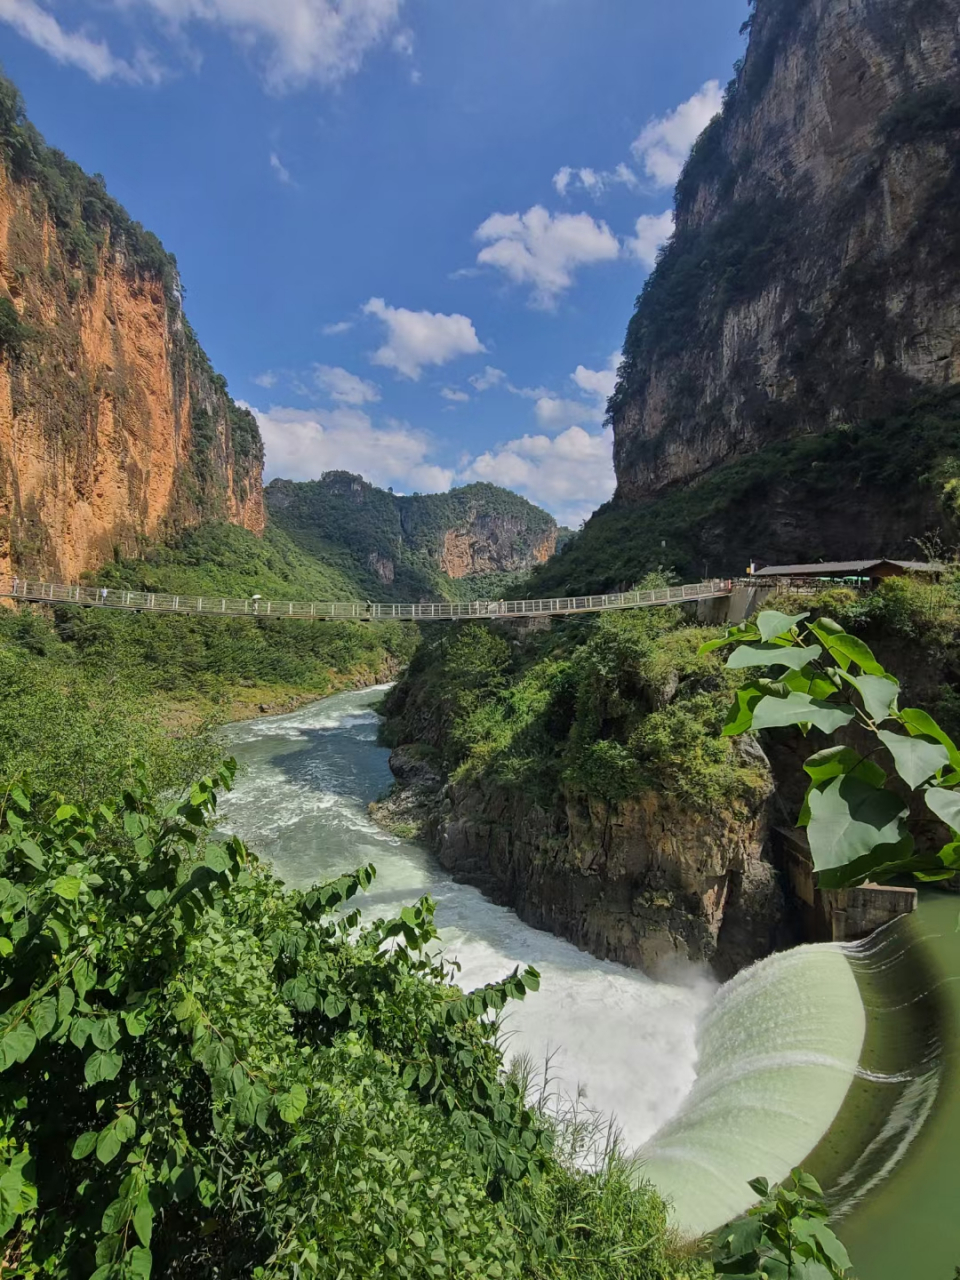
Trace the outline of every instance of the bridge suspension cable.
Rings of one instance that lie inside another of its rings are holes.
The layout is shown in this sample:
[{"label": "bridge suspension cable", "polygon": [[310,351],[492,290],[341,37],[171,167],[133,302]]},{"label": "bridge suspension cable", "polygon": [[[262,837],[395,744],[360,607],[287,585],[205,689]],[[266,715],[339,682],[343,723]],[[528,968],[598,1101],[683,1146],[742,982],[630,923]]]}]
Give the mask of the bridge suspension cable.
[{"label": "bridge suspension cable", "polygon": [[39,603],[101,607],[139,612],[188,614],[217,617],[251,616],[277,618],[423,621],[556,616],[661,606],[731,596],[735,583],[729,579],[716,579],[693,584],[638,591],[538,600],[386,604],[367,601],[341,602],[269,601],[257,596],[242,598],[143,592],[117,588],[59,584],[17,578],[0,579],[0,597]]}]

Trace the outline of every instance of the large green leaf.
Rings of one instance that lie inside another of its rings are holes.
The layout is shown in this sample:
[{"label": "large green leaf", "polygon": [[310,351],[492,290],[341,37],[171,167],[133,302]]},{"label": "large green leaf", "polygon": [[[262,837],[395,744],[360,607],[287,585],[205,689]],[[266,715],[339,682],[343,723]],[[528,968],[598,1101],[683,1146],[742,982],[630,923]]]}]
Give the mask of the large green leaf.
[{"label": "large green leaf", "polygon": [[766,695],[766,690],[756,683],[751,683],[737,690],[735,703],[728,714],[723,730],[723,736],[737,736],[750,730],[753,723],[753,713],[756,706]]},{"label": "large green leaf", "polygon": [[[790,1280],[834,1280],[831,1271],[822,1263],[814,1259],[801,1259],[795,1257],[789,1272]],[[774,1273],[770,1272],[771,1280]]]},{"label": "large green leaf", "polygon": [[811,814],[807,834],[814,866],[817,871],[845,866],[871,853],[877,846],[896,844],[901,836],[901,823],[908,811],[902,801],[890,791],[880,789],[856,777],[845,776],[834,779],[824,789],[812,791],[809,798]]},{"label": "large green leaf", "polygon": [[811,628],[823,642],[830,653],[844,669],[848,669],[852,662],[857,664],[863,673],[882,677],[888,673],[877,660],[868,646],[860,639],[844,632],[834,633],[821,626],[814,624]]},{"label": "large green leaf", "polygon": [[881,767],[871,760],[864,757],[850,747],[836,746],[824,750],[809,757],[803,767],[815,783],[822,783],[832,778],[849,774],[856,776],[876,786],[883,786],[886,781],[887,775]]},{"label": "large green leaf", "polygon": [[99,1135],[96,1131],[89,1131],[77,1138],[72,1151],[72,1158],[76,1160],[84,1158],[92,1152],[96,1147]]},{"label": "large green leaf", "polygon": [[797,624],[810,616],[809,611],[794,616],[790,616],[774,610],[760,612],[757,619],[757,624],[763,641],[768,642],[785,635],[792,630]]},{"label": "large green leaf", "polygon": [[5,1032],[0,1042],[0,1071],[6,1070],[15,1063],[24,1063],[33,1051],[37,1042],[36,1034],[27,1023],[21,1022],[19,1025]]},{"label": "large green leaf", "polygon": [[824,650],[819,646],[788,646],[772,644],[741,645],[729,657],[726,664],[728,669],[737,670],[760,666],[780,666],[796,670],[800,670],[818,659]]},{"label": "large green leaf", "polygon": [[30,1012],[30,1021],[38,1040],[42,1039],[52,1031],[57,1021],[57,1002],[53,996],[48,996],[39,1002]]},{"label": "large green leaf", "polygon": [[308,1103],[307,1093],[301,1084],[293,1083],[288,1092],[278,1097],[278,1108],[281,1119],[288,1123],[293,1123],[300,1119]]},{"label": "large green leaf", "polygon": [[734,627],[730,627],[722,638],[709,641],[702,645],[698,651],[698,656],[704,656],[730,644],[748,641],[761,638],[759,630],[753,623],[745,623]]},{"label": "large green leaf", "polygon": [[136,1246],[128,1251],[125,1257],[130,1276],[137,1280],[150,1280],[152,1265],[152,1254],[148,1248]]},{"label": "large green leaf", "polygon": [[85,1078],[88,1084],[92,1084],[115,1079],[121,1068],[123,1059],[121,1055],[110,1052],[97,1051],[88,1058],[85,1064]]},{"label": "large green leaf", "polygon": [[904,874],[912,874],[916,861],[915,842],[908,832],[896,843],[876,846],[869,854],[842,867],[824,870],[819,873],[819,886],[825,889],[837,889],[855,886],[870,881],[882,884]]},{"label": "large green leaf", "polygon": [[960,792],[941,788],[931,788],[925,792],[925,800],[928,808],[939,818],[950,827],[955,830],[960,831]]},{"label": "large green leaf", "polygon": [[845,677],[860,693],[868,716],[875,722],[879,723],[891,717],[896,708],[896,704],[900,691],[899,683],[895,679],[871,675],[851,676],[845,673]]},{"label": "large green leaf", "polygon": [[122,1143],[114,1125],[110,1125],[100,1133],[96,1144],[97,1158],[104,1164],[110,1163],[120,1152],[122,1148]]},{"label": "large green leaf", "polygon": [[812,724],[826,733],[832,733],[849,723],[855,715],[850,708],[833,705],[829,702],[800,693],[791,693],[785,698],[767,696],[754,708],[753,727],[756,730],[794,725]]},{"label": "large green leaf", "polygon": [[918,737],[909,737],[893,732],[880,730],[877,735],[891,753],[898,773],[911,788],[915,789],[950,764],[949,754],[943,745]]},{"label": "large green leaf", "polygon": [[852,1264],[845,1248],[836,1235],[824,1221],[814,1218],[802,1219],[793,1220],[793,1229],[798,1238],[817,1247],[825,1257],[841,1271],[850,1268]]},{"label": "large green leaf", "polygon": [[857,777],[873,786],[881,787],[887,782],[887,775],[881,767],[848,746],[834,746],[809,757],[803,767],[812,780],[796,826],[803,827],[808,825],[810,817],[810,792],[833,778],[848,775]]},{"label": "large green leaf", "polygon": [[57,895],[66,900],[72,901],[77,899],[82,887],[82,882],[78,877],[70,875],[60,876],[53,884],[52,889]]},{"label": "large green leaf", "polygon": [[960,750],[950,737],[926,711],[914,708],[908,708],[900,711],[900,718],[912,735],[920,735],[930,737],[944,745],[947,750],[954,768],[960,770]]}]

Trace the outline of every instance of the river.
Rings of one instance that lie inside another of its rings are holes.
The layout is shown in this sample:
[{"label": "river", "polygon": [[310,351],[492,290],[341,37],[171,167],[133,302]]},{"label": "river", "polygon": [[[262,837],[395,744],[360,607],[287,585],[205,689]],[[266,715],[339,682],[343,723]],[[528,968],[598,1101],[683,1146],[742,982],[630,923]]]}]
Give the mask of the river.
[{"label": "river", "polygon": [[[367,816],[367,805],[390,787],[388,752],[376,746],[378,689],[333,696],[289,715],[230,727],[228,743],[244,769],[224,808],[225,823],[269,860],[286,884],[301,888],[371,862],[379,871],[365,910],[383,916],[427,893],[435,899],[444,949],[461,964],[461,982],[467,989],[504,976],[517,965],[534,965],[542,974],[541,992],[512,1007],[504,1025],[508,1054],[523,1053],[548,1072],[553,1092],[614,1117],[626,1148],[639,1151],[644,1170],[674,1202],[677,1223],[689,1234],[711,1229],[742,1210],[751,1198],[746,1179],[762,1174],[776,1180],[815,1149],[813,1165],[828,1172],[849,1215],[842,1224],[863,1280],[954,1280],[953,1266],[960,1263],[960,1227],[952,1210],[948,1168],[960,1134],[960,1107],[941,1085],[952,1054],[948,1020],[930,1013],[930,991],[950,968],[960,974],[960,949],[952,940],[958,901],[925,902],[919,928],[935,939],[896,935],[868,948],[806,947],[757,965],[722,987],[696,965],[678,965],[667,982],[592,957],[560,939],[525,926],[513,912],[450,880],[427,851],[382,832]],[[926,1224],[924,1237],[913,1236],[913,1212]],[[857,1166],[856,1155],[869,1140],[871,1157]],[[867,1079],[857,1067],[873,1054]]]}]

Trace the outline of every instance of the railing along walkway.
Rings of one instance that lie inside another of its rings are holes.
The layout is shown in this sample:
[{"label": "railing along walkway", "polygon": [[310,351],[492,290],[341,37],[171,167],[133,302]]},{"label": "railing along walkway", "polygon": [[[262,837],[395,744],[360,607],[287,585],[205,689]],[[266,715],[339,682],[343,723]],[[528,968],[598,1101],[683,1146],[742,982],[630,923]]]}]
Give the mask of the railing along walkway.
[{"label": "railing along walkway", "polygon": [[56,584],[18,579],[0,579],[0,596],[19,600],[158,613],[192,614],[206,616],[263,616],[272,618],[386,620],[418,621],[502,617],[552,616],[658,606],[730,596],[734,583],[728,579],[718,579],[689,585],[642,591],[542,600],[498,601],[479,600],[465,603],[380,604],[371,602],[318,602],[270,601],[257,597],[243,599],[222,597],[140,592],[116,588]]}]

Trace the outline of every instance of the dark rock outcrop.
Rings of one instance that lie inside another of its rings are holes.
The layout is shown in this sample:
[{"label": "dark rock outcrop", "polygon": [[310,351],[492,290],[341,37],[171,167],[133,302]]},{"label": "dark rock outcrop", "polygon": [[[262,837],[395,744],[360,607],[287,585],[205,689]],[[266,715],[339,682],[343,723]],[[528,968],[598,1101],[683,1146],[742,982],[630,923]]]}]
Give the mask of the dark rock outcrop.
[{"label": "dark rock outcrop", "polygon": [[498,903],[512,907],[526,923],[561,936],[601,958],[619,961],[654,974],[667,974],[675,960],[706,962],[723,978],[795,939],[780,878],[768,859],[769,793],[757,797],[756,804],[707,815],[690,811],[651,790],[616,805],[563,795],[550,807],[488,780],[446,785],[437,766],[417,747],[404,746],[393,751],[390,764],[398,783],[390,797],[372,808],[374,817],[389,829],[425,840],[456,879],[474,885]]}]

